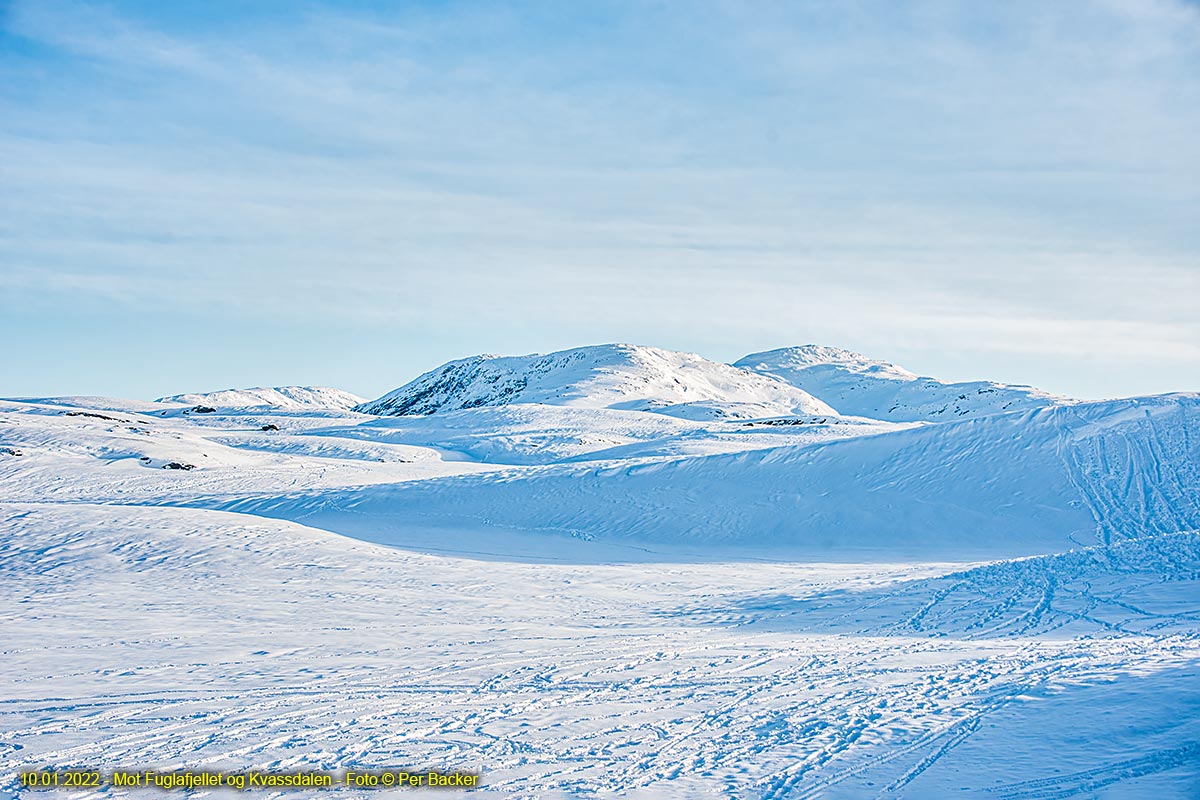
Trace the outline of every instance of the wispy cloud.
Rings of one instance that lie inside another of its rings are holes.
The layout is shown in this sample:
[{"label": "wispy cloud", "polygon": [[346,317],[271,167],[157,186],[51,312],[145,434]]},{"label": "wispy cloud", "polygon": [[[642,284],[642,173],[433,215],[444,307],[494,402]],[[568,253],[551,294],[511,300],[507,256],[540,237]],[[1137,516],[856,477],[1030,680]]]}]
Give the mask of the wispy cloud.
[{"label": "wispy cloud", "polygon": [[[978,359],[982,375],[997,352],[1020,352],[1062,378],[1053,388],[1116,392],[1168,387],[1180,370],[1199,367],[1200,229],[1200,16],[1195,5],[1169,0],[1073,4],[704,4],[684,10],[616,4],[579,9],[553,4],[403,4],[369,13],[319,6],[265,18],[231,7],[129,11],[118,5],[15,2],[7,8],[0,57],[0,292],[7,303],[53,308],[86,297],[99,304],[171,308],[197,319],[218,312],[227,324],[266,320],[302,350],[330,324],[359,331],[379,351],[530,350],[610,338],[637,339],[727,356],[801,340],[826,340],[939,369],[939,347]],[[1079,353],[1104,352],[1116,375],[1139,358],[1139,340],[1154,348],[1156,367],[1125,386],[1080,374]],[[428,363],[402,354],[379,386],[381,390]]]}]

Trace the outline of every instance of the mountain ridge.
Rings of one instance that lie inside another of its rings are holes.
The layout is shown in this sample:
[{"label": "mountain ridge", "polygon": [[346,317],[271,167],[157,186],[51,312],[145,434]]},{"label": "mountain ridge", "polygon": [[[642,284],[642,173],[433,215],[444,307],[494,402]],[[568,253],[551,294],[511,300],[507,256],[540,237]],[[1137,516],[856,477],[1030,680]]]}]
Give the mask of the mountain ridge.
[{"label": "mountain ridge", "polygon": [[919,376],[897,365],[838,348],[815,345],[804,345],[753,353],[734,362],[734,366],[778,378],[810,393],[839,409],[843,414],[897,422],[939,422],[963,417],[1047,407],[1075,401],[1026,385],[1016,385],[987,381],[949,382],[926,376]]},{"label": "mountain ridge", "polygon": [[187,393],[158,398],[155,403],[178,403],[192,405],[203,405],[218,408],[243,408],[265,406],[288,409],[309,408],[325,408],[349,410],[366,399],[337,388],[318,386],[279,386],[275,387],[254,387],[242,389],[228,389],[202,393]]},{"label": "mountain ridge", "polygon": [[452,361],[427,372],[383,396],[355,407],[357,411],[384,416],[421,415],[480,407],[524,403],[648,411],[691,419],[746,418],[785,414],[837,415],[833,407],[787,382],[692,354],[645,346],[620,343],[588,346],[549,353],[520,356],[479,355]]},{"label": "mountain ridge", "polygon": [[951,382],[916,374],[900,366],[839,347],[809,344],[752,353],[728,365],[691,353],[640,345],[614,343],[578,347],[544,354],[512,355],[479,354],[449,361],[372,400],[330,387],[297,386],[259,387],[170,395],[155,402],[231,408],[273,407],[283,409],[324,408],[386,416],[422,415],[514,404],[535,404],[582,408],[646,411],[693,421],[815,416],[860,417],[895,423],[935,422],[1077,402],[1030,386],[986,381]]}]

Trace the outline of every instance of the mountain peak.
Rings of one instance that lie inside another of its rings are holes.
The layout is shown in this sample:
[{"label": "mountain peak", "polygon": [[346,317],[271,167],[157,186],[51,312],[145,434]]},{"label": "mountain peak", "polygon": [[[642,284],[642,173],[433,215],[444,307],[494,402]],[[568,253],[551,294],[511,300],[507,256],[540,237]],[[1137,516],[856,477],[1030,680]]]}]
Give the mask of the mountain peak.
[{"label": "mountain peak", "polygon": [[380,415],[421,415],[479,407],[524,403],[650,411],[691,418],[749,417],[777,414],[835,414],[832,408],[798,388],[770,376],[705,359],[699,355],[624,343],[612,343],[523,356],[475,356],[450,362],[373,401],[360,405],[357,410]]},{"label": "mountain peak", "polygon": [[884,379],[915,380],[918,376],[894,364],[871,358],[856,352],[841,348],[814,344],[782,348],[749,355],[735,362],[735,366],[754,370],[761,366],[792,369],[803,369],[819,366],[833,366],[855,373],[866,373]]},{"label": "mountain peak", "polygon": [[916,375],[896,365],[843,349],[809,344],[751,354],[735,362],[735,366],[781,379],[832,404],[845,414],[899,422],[938,421],[1049,406],[1067,400],[1028,386],[1015,386],[987,381],[953,383]]}]

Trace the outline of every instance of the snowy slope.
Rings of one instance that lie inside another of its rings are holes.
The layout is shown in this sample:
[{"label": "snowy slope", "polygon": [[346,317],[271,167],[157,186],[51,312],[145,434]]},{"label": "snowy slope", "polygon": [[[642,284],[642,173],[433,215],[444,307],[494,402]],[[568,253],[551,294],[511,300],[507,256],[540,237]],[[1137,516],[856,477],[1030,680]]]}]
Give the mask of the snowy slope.
[{"label": "snowy slope", "polygon": [[946,421],[964,417],[1043,407],[1067,400],[1028,386],[1016,386],[984,381],[952,383],[915,375],[900,367],[840,348],[806,345],[751,354],[735,362],[735,366],[780,378],[828,402],[844,414],[894,421]]},{"label": "snowy slope", "polygon": [[[0,613],[7,621],[0,684],[0,795],[35,798],[57,795],[20,789],[19,771],[46,766],[263,770],[426,768],[479,770],[483,787],[468,794],[435,792],[438,797],[505,798],[1026,798],[1087,797],[1192,800],[1199,776],[1200,698],[1195,546],[1184,541],[1023,565],[1001,564],[966,573],[952,566],[743,562],[691,564],[528,564],[428,556],[358,542],[291,523],[203,510],[104,504],[0,503]],[[1042,617],[1030,618],[1039,596],[985,576],[1034,567],[1084,590],[1093,578],[1120,573],[1127,582],[1090,587],[1111,601],[1101,610],[1141,620],[1136,633],[1092,623],[1077,633],[1036,623],[1088,605],[1054,595]],[[996,635],[969,626],[946,587],[987,588],[1002,584],[999,601],[981,607]],[[158,795],[100,788],[62,794],[80,800]],[[343,789],[333,795],[357,800],[396,795],[379,789]],[[860,631],[893,620],[900,623],[864,636]],[[313,792],[262,796],[313,797]]]},{"label": "snowy slope", "polygon": [[258,387],[243,389],[230,389],[205,393],[189,393],[160,398],[158,403],[178,403],[190,405],[200,405],[218,408],[232,408],[268,406],[286,409],[325,408],[347,410],[365,401],[362,397],[334,388],[324,387],[283,386],[274,388]]},{"label": "snowy slope", "polygon": [[578,348],[544,355],[502,357],[486,355],[452,361],[375,400],[356,407],[361,412],[382,415],[413,415],[521,403],[650,411],[689,419],[750,418],[777,415],[835,415],[833,408],[783,381],[690,354],[625,344],[614,344]]},{"label": "snowy slope", "polygon": [[679,612],[697,624],[749,626],[762,630],[844,631],[850,629],[865,635],[942,636],[949,634],[968,639],[1012,638],[1035,634],[1103,636],[1117,634],[1176,635],[1200,625],[1200,530],[1130,539],[1055,554],[1000,561],[931,577],[922,577],[874,587],[842,587],[800,595],[789,591],[749,592],[719,604],[709,601],[689,604]]},{"label": "snowy slope", "polygon": [[[268,492],[409,480],[481,469],[471,462],[445,462],[435,449],[363,438],[338,436],[328,428],[339,428],[363,416],[324,409],[286,411],[264,407],[183,416],[177,406],[134,404],[140,411],[114,410],[119,401],[75,406],[61,398],[56,402],[0,401],[0,501],[140,503],[156,505],[193,501],[198,496],[243,496],[248,492]],[[261,430],[265,424],[279,430]]]},{"label": "snowy slope", "polygon": [[437,479],[409,484],[276,497],[247,498],[224,508],[291,519],[381,542],[415,544],[414,530],[490,530],[498,548],[515,532],[628,543],[632,546],[717,547],[789,558],[977,558],[1055,553],[1081,544],[1200,528],[1200,394],[1175,395],[1050,407],[808,445],[642,463],[552,466],[534,471]]}]

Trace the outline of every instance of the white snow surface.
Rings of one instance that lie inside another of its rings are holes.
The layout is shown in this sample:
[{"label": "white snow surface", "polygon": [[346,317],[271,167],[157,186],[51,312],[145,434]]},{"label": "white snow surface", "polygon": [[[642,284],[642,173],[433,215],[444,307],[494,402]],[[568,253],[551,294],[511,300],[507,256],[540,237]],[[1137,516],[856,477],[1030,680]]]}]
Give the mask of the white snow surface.
[{"label": "white snow surface", "polygon": [[375,400],[356,407],[360,412],[383,415],[429,414],[462,409],[522,403],[648,411],[689,419],[746,418],[796,414],[835,415],[833,408],[784,381],[703,358],[697,355],[623,343],[578,348],[543,355],[507,356],[481,355],[448,363]]},{"label": "white snow surface", "polygon": [[389,544],[411,544],[415,530],[489,528],[498,542],[510,531],[537,531],[554,537],[617,542],[630,546],[731,547],[742,553],[821,560],[994,558],[1046,553],[1148,534],[1200,529],[1200,394],[1173,395],[1060,406],[884,432],[869,428],[861,435],[707,455],[560,464],[502,475],[474,474],[408,483],[244,498],[222,508],[298,520]]},{"label": "white snow surface", "polygon": [[1017,386],[985,381],[949,383],[934,378],[918,376],[900,367],[843,349],[816,345],[804,345],[751,354],[735,362],[735,366],[779,378],[828,402],[844,414],[894,421],[946,421],[960,418],[1043,407],[1064,402],[1068,399],[1027,386]]},{"label": "white snow surface", "polygon": [[[266,770],[478,770],[481,789],[437,796],[561,798],[1196,798],[1200,773],[1200,394],[1177,394],[1094,403],[1051,401],[995,414],[982,405],[947,422],[879,420],[815,413],[778,384],[667,357],[641,373],[604,347],[548,370],[564,381],[559,393],[527,367],[487,374],[527,377],[521,400],[488,393],[484,377],[426,394],[420,414],[374,416],[329,405],[174,399],[159,403],[83,397],[0,400],[0,796],[49,797],[21,787],[20,772],[40,767]],[[709,386],[720,415],[659,413]],[[146,791],[105,788],[62,792],[75,800],[143,795]],[[336,789],[330,797],[380,798],[379,790]],[[913,382],[885,364],[880,381]],[[245,797],[217,790],[189,796]]]},{"label": "white snow surface", "polygon": [[158,403],[173,403],[223,408],[233,408],[267,406],[289,409],[308,408],[323,408],[347,410],[364,402],[364,398],[339,389],[327,387],[283,386],[279,387],[258,387],[243,389],[232,389],[203,393],[189,393],[160,398]]}]

